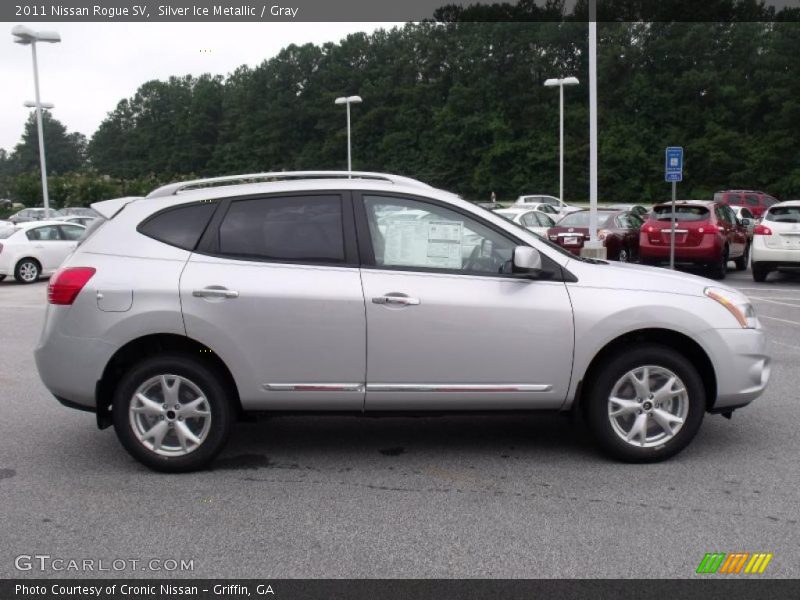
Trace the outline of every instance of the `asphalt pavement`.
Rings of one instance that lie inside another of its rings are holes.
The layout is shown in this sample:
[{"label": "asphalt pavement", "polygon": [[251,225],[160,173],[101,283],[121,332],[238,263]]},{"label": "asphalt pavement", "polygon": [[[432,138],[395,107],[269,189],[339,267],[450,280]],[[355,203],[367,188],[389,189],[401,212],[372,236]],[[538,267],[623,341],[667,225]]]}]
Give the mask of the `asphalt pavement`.
[{"label": "asphalt pavement", "polygon": [[[709,415],[689,449],[665,463],[627,466],[598,455],[583,429],[559,415],[419,418],[285,417],[236,425],[228,447],[210,471],[184,475],[158,475],[137,464],[118,444],[112,429],[97,431],[93,415],[64,408],[53,399],[39,381],[32,357],[44,313],[46,282],[23,286],[7,280],[0,285],[0,577],[354,577],[489,578],[590,577],[691,577],[706,552],[772,552],[774,556],[763,577],[800,577],[800,437],[800,275],[772,275],[765,284],[755,284],[748,272],[730,274],[726,282],[748,293],[769,336],[774,365],[766,394],[730,419]],[[93,571],[16,569],[17,557],[38,554],[54,559],[103,561],[109,571]],[[157,571],[141,565],[152,559],[192,561],[192,570]],[[112,560],[127,561],[120,572],[110,568]]]}]

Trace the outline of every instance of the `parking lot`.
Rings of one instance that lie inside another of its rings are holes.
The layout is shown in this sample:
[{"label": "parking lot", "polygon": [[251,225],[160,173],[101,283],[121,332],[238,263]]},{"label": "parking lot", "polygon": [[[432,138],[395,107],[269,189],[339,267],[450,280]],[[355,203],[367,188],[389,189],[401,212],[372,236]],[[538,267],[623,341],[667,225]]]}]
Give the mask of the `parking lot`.
[{"label": "parking lot", "polygon": [[663,464],[629,465],[611,462],[594,450],[584,430],[562,415],[362,419],[355,418],[287,417],[237,425],[229,445],[210,471],[178,476],[153,473],[133,460],[119,445],[111,428],[98,433],[92,415],[61,407],[40,384],[32,356],[45,308],[46,281],[24,287],[8,280],[0,284],[0,399],[0,494],[4,517],[0,522],[0,577],[75,577],[81,573],[17,571],[15,556],[36,553],[71,559],[192,559],[192,572],[134,571],[89,573],[85,576],[279,577],[599,577],[691,577],[706,552],[773,552],[765,577],[800,577],[800,486],[798,430],[800,423],[800,275],[773,274],[765,284],[755,284],[749,272],[730,274],[725,282],[748,293],[769,336],[773,365],[771,384],[764,395],[729,419],[708,415],[697,438],[683,453]]}]

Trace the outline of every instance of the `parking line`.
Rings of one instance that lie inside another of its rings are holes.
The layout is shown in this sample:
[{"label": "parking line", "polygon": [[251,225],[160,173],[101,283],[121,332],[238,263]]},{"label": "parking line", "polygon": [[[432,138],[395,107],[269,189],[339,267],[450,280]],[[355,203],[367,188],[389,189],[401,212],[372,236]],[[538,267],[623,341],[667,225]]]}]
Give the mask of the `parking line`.
[{"label": "parking line", "polygon": [[794,349],[800,351],[800,346],[797,346],[773,340],[770,340],[770,342],[776,344]]},{"label": "parking line", "polygon": [[800,326],[800,322],[796,321],[789,320],[772,317],[764,315],[758,315],[759,320],[760,319],[767,319],[782,322]]},{"label": "parking line", "polygon": [[759,287],[737,287],[736,289],[748,291],[770,292],[791,293],[800,293],[800,289],[783,289],[779,288]]},{"label": "parking line", "polygon": [[773,304],[792,307],[796,308],[800,308],[800,304],[796,304],[776,301],[771,299],[751,296],[750,299],[768,303]]}]

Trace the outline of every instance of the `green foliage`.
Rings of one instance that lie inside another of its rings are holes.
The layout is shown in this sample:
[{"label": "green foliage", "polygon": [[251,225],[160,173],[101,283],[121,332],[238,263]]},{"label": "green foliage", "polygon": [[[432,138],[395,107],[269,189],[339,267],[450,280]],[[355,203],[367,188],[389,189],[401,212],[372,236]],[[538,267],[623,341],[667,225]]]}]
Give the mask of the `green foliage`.
[{"label": "green foliage", "polygon": [[[433,20],[368,34],[352,34],[337,44],[290,46],[254,68],[243,66],[227,76],[178,77],[144,83],[132,97],[118,102],[87,145],[48,116],[45,131],[57,139],[47,142],[54,204],[82,204],[113,195],[144,194],[161,182],[187,177],[272,170],[343,169],[346,164],[345,110],[333,102],[340,95],[361,94],[365,102],[352,106],[353,168],[406,174],[473,199],[487,199],[493,190],[502,201],[524,193],[558,193],[558,90],[542,86],[546,78],[576,74],[582,85],[565,88],[565,199],[584,200],[588,192],[588,56],[586,23],[578,20],[587,9],[587,0],[579,0],[573,13],[565,16],[563,0],[515,3],[442,7]],[[612,0],[602,5],[618,16],[625,7],[631,22],[601,22],[598,26],[599,132],[599,189],[601,200],[640,202],[667,198],[670,188],[663,180],[664,146],[685,146],[685,174],[680,196],[706,198],[719,189],[739,187],[763,189],[779,197],[800,196],[800,60],[800,22],[765,22],[776,13],[758,0],[677,0],[669,6],[699,19],[724,14],[728,22],[664,22],[664,3],[647,0]],[[38,149],[30,121],[22,142],[11,155],[0,153],[0,196],[38,204]]]}]

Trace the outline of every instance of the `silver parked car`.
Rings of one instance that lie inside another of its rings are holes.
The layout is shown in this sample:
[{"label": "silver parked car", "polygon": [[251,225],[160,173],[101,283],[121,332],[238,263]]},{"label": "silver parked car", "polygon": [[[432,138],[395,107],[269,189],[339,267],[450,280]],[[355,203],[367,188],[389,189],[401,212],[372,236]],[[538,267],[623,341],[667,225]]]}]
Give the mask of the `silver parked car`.
[{"label": "silver parked car", "polygon": [[100,428],[113,424],[122,444],[139,461],[157,470],[184,471],[203,467],[224,447],[233,419],[253,411],[303,411],[369,414],[436,411],[581,410],[600,446],[611,455],[630,462],[660,461],[682,450],[695,435],[706,412],[727,414],[751,402],[764,391],[770,372],[764,333],[746,296],[733,289],[696,276],[633,265],[583,259],[452,194],[404,177],[372,173],[308,172],[235,176],[167,185],[142,198],[122,198],[93,205],[102,216],[91,225],[80,245],[50,281],[48,310],[35,358],[44,385],[65,405],[94,412]]}]

